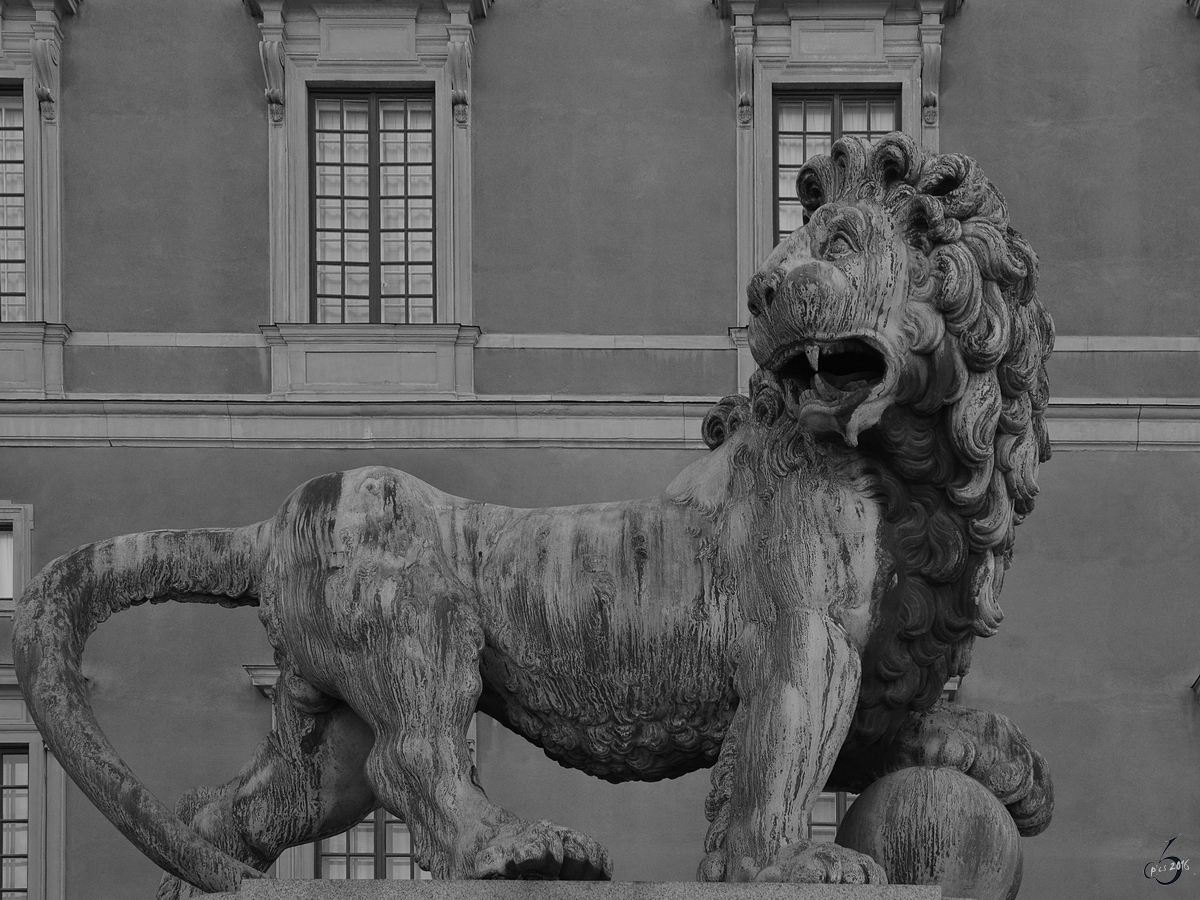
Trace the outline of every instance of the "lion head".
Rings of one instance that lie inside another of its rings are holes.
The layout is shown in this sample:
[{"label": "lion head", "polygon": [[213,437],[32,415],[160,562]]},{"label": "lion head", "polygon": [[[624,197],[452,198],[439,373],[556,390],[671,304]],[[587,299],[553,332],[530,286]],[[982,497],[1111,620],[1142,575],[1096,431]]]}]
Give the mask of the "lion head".
[{"label": "lion head", "polygon": [[727,398],[710,413],[703,430],[711,447],[746,421],[774,430],[776,454],[797,459],[796,442],[832,440],[857,449],[873,492],[883,504],[897,571],[880,602],[879,622],[864,652],[862,686],[851,742],[860,746],[891,735],[908,713],[935,703],[948,676],[966,673],[974,637],[994,635],[1002,616],[998,598],[1018,523],[1033,509],[1038,465],[1051,454],[1043,417],[1049,393],[1045,365],[1053,343],[1053,323],[1036,296],[1037,259],[1028,243],[1009,226],[1005,201],[972,160],[962,155],[926,155],[906,134],[892,133],[873,145],[852,137],[835,142],[831,154],[808,161],[797,178],[807,223],[778,245],[748,285],[749,345],[759,368],[751,381],[751,398]]}]

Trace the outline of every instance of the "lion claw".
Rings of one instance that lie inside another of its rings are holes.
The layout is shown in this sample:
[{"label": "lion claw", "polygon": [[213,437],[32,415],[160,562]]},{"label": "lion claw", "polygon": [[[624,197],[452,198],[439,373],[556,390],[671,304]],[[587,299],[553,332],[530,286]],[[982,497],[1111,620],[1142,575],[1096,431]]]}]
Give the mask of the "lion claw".
[{"label": "lion claw", "polygon": [[543,820],[534,823],[516,822],[502,826],[483,849],[475,857],[475,878],[547,880],[611,880],[612,864],[607,852],[597,841],[586,835]]},{"label": "lion claw", "polygon": [[755,873],[752,881],[819,884],[882,885],[888,883],[886,874],[881,866],[868,855],[833,843],[820,843],[802,840],[782,848],[772,862]]}]

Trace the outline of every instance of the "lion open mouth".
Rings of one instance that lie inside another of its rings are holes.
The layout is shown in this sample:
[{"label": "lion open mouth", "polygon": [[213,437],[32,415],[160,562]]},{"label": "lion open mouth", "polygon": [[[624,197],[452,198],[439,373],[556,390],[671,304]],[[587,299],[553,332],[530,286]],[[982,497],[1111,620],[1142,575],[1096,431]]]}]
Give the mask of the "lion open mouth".
[{"label": "lion open mouth", "polygon": [[781,351],[771,369],[780,383],[786,387],[790,400],[797,403],[807,400],[817,400],[843,409],[861,403],[886,377],[887,365],[883,354],[864,341],[855,337],[832,341],[807,340],[795,343]]}]

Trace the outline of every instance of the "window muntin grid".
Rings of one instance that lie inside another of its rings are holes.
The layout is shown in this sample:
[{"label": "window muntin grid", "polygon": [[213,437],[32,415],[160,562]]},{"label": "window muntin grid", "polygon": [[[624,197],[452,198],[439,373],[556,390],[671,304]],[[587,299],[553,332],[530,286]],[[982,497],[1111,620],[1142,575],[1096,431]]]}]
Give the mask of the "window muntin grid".
[{"label": "window muntin grid", "polygon": [[0,748],[0,900],[29,900],[29,756],[27,748]]},{"label": "window muntin grid", "polygon": [[809,839],[816,842],[834,842],[837,830],[847,811],[858,795],[844,792],[821,792],[809,815],[808,832]]},{"label": "window muntin grid", "polygon": [[829,153],[833,142],[844,136],[858,136],[873,141],[900,127],[899,111],[900,91],[882,92],[821,91],[798,93],[793,91],[775,96],[775,229],[777,242],[802,225],[804,212],[796,194],[796,180],[800,169],[807,160],[817,155]]},{"label": "window muntin grid", "polygon": [[14,322],[27,320],[27,309],[25,215],[25,179],[23,98],[19,92],[0,92],[0,322]]},{"label": "window muntin grid", "polygon": [[312,321],[319,323],[394,323],[429,324],[435,321],[433,96],[375,92],[334,95],[313,93],[310,112],[312,143]]},{"label": "window muntin grid", "polygon": [[431,873],[419,867],[413,855],[410,833],[405,823],[381,808],[343,834],[324,839],[315,844],[315,877],[319,879],[340,880],[427,880],[432,878]]},{"label": "window muntin grid", "polygon": [[10,606],[14,598],[14,552],[15,534],[11,523],[0,522],[0,605],[6,601]]}]

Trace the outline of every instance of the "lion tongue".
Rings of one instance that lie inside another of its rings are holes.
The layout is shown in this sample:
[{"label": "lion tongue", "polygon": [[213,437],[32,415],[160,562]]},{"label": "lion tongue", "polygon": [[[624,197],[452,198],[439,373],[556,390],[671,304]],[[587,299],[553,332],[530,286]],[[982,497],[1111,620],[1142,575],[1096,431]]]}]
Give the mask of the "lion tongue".
[{"label": "lion tongue", "polygon": [[821,374],[816,374],[813,379],[813,388],[820,399],[827,402],[833,402],[841,399],[846,395],[843,391],[829,383]]}]

